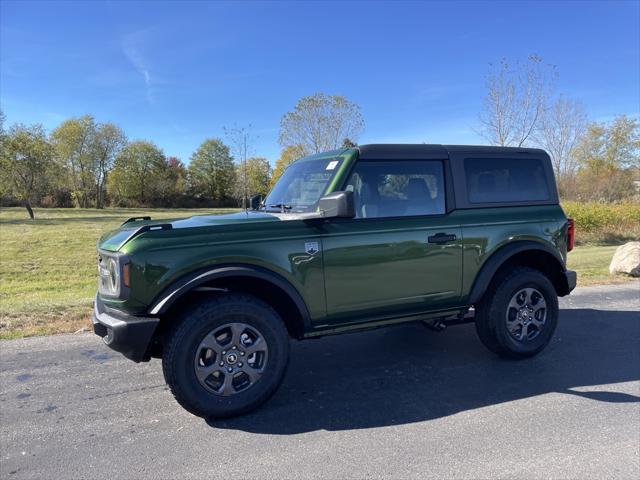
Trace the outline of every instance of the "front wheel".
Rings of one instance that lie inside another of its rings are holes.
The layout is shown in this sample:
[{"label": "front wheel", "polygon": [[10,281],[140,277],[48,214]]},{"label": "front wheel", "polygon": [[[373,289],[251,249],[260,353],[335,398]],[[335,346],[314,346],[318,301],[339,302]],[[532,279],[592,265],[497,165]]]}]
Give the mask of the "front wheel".
[{"label": "front wheel", "polygon": [[163,370],[165,379],[177,401],[186,409],[196,415],[208,418],[223,418],[243,414],[259,406],[274,393],[282,381],[288,361],[289,349],[288,333],[281,318],[271,307],[254,297],[242,294],[229,294],[217,298],[205,300],[184,316],[181,322],[170,335],[163,354]]},{"label": "front wheel", "polygon": [[476,330],[483,344],[492,351],[502,356],[514,358],[530,357],[542,351],[550,341],[556,328],[559,313],[557,295],[554,287],[548,278],[541,272],[530,268],[522,267],[515,269],[493,285],[477,308],[476,319]]}]

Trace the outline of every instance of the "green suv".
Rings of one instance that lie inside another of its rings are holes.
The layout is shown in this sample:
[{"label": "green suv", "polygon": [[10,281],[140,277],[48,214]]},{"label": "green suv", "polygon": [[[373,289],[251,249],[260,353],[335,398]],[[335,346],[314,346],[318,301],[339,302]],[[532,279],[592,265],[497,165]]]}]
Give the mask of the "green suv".
[{"label": "green suv", "polygon": [[549,343],[558,322],[558,296],[568,295],[576,285],[576,273],[566,269],[566,254],[573,246],[573,223],[561,210],[549,155],[538,149],[428,145],[366,145],[304,157],[288,167],[267,198],[252,197],[250,211],[218,216],[198,216],[170,221],[153,221],[148,217],[130,219],[98,241],[99,283],[93,318],[94,330],[108,346],[137,362],[161,357],[164,376],[178,402],[192,413],[206,417],[228,417],[250,411],[268,399],[281,383],[289,360],[289,338],[301,339],[416,321],[437,329],[453,323],[474,322],[480,339],[490,350],[502,356],[519,358],[535,355]]}]

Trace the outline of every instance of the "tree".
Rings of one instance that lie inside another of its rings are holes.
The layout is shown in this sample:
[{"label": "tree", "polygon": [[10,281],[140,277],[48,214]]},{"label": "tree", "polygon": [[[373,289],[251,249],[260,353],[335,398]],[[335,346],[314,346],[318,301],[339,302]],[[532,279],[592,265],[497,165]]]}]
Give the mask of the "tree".
[{"label": "tree", "polygon": [[575,149],[587,129],[587,117],[581,103],[567,98],[561,95],[545,113],[538,133],[536,137],[538,145],[546,150],[550,156],[558,184],[559,192],[562,197],[569,195],[573,185],[578,164],[576,160]]},{"label": "tree", "polygon": [[73,198],[79,207],[88,208],[95,191],[95,173],[97,169],[95,157],[92,152],[96,131],[96,125],[92,116],[86,115],[82,117],[66,120],[52,132],[51,137],[55,149],[57,161],[66,171]]},{"label": "tree", "polygon": [[136,141],[128,144],[120,151],[115,160],[113,170],[109,176],[108,186],[110,195],[119,204],[129,206],[146,206],[155,205],[165,194],[166,185],[164,181],[168,165],[163,151],[154,144],[147,141]]},{"label": "tree", "polygon": [[191,192],[197,196],[218,200],[223,200],[233,196],[236,170],[229,149],[220,139],[206,139],[192,156],[188,169],[188,179]]},{"label": "tree", "polygon": [[603,123],[592,123],[588,125],[587,133],[577,147],[576,152],[578,162],[583,166],[596,163],[603,163],[617,166],[619,168],[631,168],[640,166],[640,125],[637,119],[631,118],[621,114],[609,124]]},{"label": "tree", "polygon": [[2,190],[12,195],[23,202],[31,219],[34,219],[32,204],[38,200],[46,191],[48,180],[48,175],[53,165],[53,150],[41,125],[26,126],[22,125],[13,125],[7,133],[2,132],[0,150],[0,182]]},{"label": "tree", "polygon": [[279,142],[284,147],[297,145],[301,147],[305,155],[336,149],[340,148],[344,139],[347,138],[356,141],[364,126],[364,121],[360,111],[360,107],[343,96],[328,96],[321,93],[317,93],[311,96],[304,97],[298,101],[293,111],[285,113],[281,120]]},{"label": "tree", "polygon": [[284,148],[281,152],[280,157],[276,162],[271,177],[271,188],[272,188],[288,166],[296,160],[304,156],[304,150],[302,146],[298,145],[292,145]]},{"label": "tree", "polygon": [[93,202],[95,208],[103,208],[107,177],[117,155],[126,143],[126,138],[122,130],[112,123],[96,123],[93,117],[88,114],[82,117],[70,119],[64,122],[52,132],[51,136],[56,152],[56,156],[60,165],[67,173],[66,177],[68,185],[77,204],[81,207],[86,208]]},{"label": "tree", "polygon": [[186,185],[187,171],[183,162],[173,155],[165,160],[166,166],[159,174],[157,183],[160,193],[158,200],[159,206],[176,206],[186,189]]},{"label": "tree", "polygon": [[270,187],[271,169],[270,165],[267,159],[262,157],[255,157],[247,159],[246,165],[243,163],[238,164],[237,168],[235,194],[237,199],[241,199],[246,195],[250,196],[260,194],[265,196],[268,192]]},{"label": "tree", "polygon": [[252,194],[248,191],[241,192],[236,189],[239,187],[244,188],[249,186],[249,182],[246,176],[247,172],[247,168],[245,164],[249,156],[253,155],[253,142],[255,139],[251,132],[251,123],[247,126],[239,126],[235,125],[231,127],[224,127],[225,136],[230,148],[231,156],[237,160],[239,166],[236,170],[236,175],[241,175],[243,178],[236,178],[236,185],[234,189],[234,193],[241,201],[241,207],[245,210],[246,206],[247,196]]},{"label": "tree", "polygon": [[92,162],[95,194],[95,208],[104,208],[104,198],[106,191],[107,177],[109,172],[113,167],[115,159],[120,151],[126,144],[126,138],[124,132],[118,127],[111,123],[97,124],[94,137],[91,143],[91,155],[95,158]]},{"label": "tree", "polygon": [[587,117],[583,105],[579,102],[571,100],[561,95],[546,112],[542,120],[537,142],[550,154],[555,173],[558,178],[575,173],[577,166],[575,159],[574,150],[586,130],[587,124]]},{"label": "tree", "polygon": [[635,192],[634,179],[631,170],[617,168],[613,165],[604,163],[595,163],[578,170],[575,180],[571,197],[581,201],[594,201],[608,203],[612,203],[619,202],[632,197]]},{"label": "tree", "polygon": [[531,140],[541,122],[556,76],[556,71],[554,66],[544,64],[541,58],[535,55],[530,55],[524,64],[519,62],[513,65],[503,58],[498,65],[491,64],[486,83],[487,92],[484,101],[483,109],[479,116],[480,124],[480,129],[478,133],[493,145],[521,147]]},{"label": "tree", "polygon": [[574,149],[575,160],[579,166],[577,181],[578,197],[583,200],[595,200],[609,202],[619,201],[634,194],[633,171],[640,166],[640,127],[638,120],[622,115],[614,119],[610,124],[600,123],[591,123],[588,127],[586,132]]},{"label": "tree", "polygon": [[345,148],[345,149],[358,147],[357,146],[357,143],[353,142],[352,140],[348,138],[344,138],[342,142],[341,148]]}]

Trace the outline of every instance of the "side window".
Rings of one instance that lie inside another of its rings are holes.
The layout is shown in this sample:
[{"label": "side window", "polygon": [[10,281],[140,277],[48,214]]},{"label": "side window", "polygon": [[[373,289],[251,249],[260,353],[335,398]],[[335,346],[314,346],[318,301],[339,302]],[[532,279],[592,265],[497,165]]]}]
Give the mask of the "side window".
[{"label": "side window", "polygon": [[529,201],[541,201],[548,200],[550,195],[543,165],[540,159],[488,159],[466,158],[464,162],[468,199],[470,203],[491,203]]},{"label": "side window", "polygon": [[445,197],[443,167],[442,162],[436,161],[358,161],[348,181],[345,189],[353,191],[356,210],[356,218],[371,218],[445,214]]}]

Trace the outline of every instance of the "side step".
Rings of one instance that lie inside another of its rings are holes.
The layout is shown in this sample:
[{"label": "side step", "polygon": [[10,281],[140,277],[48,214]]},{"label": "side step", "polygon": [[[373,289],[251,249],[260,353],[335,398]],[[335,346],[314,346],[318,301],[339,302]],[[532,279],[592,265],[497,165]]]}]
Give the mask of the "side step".
[{"label": "side step", "polygon": [[423,325],[433,331],[438,332],[442,332],[449,326],[473,323],[475,319],[475,309],[471,307],[465,312],[461,312],[457,316],[442,317],[424,320],[422,320]]}]

